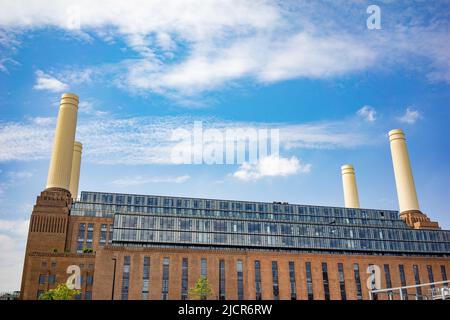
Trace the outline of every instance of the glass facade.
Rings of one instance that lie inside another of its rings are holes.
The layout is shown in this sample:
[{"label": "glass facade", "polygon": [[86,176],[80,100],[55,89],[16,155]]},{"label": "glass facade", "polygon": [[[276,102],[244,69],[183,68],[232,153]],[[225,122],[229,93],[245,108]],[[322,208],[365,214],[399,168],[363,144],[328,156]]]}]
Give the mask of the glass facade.
[{"label": "glass facade", "polygon": [[80,201],[75,202],[71,210],[71,215],[107,217],[114,217],[114,228],[112,234],[113,243],[128,245],[162,245],[207,246],[284,249],[323,250],[340,252],[391,253],[434,255],[450,254],[450,231],[440,230],[417,230],[409,228],[400,218],[397,211],[311,206],[280,203],[265,203],[187,198],[82,192]]}]

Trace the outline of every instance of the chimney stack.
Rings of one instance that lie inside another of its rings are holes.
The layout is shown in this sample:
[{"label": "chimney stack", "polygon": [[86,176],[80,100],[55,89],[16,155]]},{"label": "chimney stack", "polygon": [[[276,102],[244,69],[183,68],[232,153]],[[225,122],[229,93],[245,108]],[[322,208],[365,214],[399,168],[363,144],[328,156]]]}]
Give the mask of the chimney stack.
[{"label": "chimney stack", "polygon": [[358,193],[356,182],[354,166],[347,164],[341,167],[342,180],[343,184],[344,197],[345,207],[348,208],[360,208],[359,198]]},{"label": "chimney stack", "polygon": [[82,145],[79,141],[75,141],[74,143],[73,152],[72,167],[71,171],[70,184],[70,192],[73,199],[76,199],[78,194],[79,180],[80,173],[81,159],[82,149]]},{"label": "chimney stack", "polygon": [[440,229],[439,224],[436,222],[432,221],[424,214],[420,211],[411,166],[407,149],[405,135],[401,129],[395,129],[390,131],[389,132],[389,136],[396,186],[399,205],[400,217],[402,219],[411,227],[417,229]]},{"label": "chimney stack", "polygon": [[75,134],[76,129],[78,105],[78,96],[71,93],[64,93],[61,98],[54,141],[51,159],[49,169],[46,189],[53,188],[61,188],[69,191],[71,173]]},{"label": "chimney stack", "polygon": [[401,129],[395,129],[390,131],[389,132],[389,136],[391,152],[396,184],[400,213],[410,211],[420,211],[414,182],[404,133]]}]

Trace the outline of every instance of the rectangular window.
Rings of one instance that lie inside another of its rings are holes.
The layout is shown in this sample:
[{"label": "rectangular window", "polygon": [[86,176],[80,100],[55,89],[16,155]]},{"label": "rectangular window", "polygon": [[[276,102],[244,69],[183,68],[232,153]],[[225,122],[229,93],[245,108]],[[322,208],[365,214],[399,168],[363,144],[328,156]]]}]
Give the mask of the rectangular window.
[{"label": "rectangular window", "polygon": [[77,238],[77,249],[76,247],[77,253],[82,253],[84,245],[85,232],[86,224],[84,223],[80,223],[79,226]]},{"label": "rectangular window", "polygon": [[41,274],[39,277],[39,284],[44,284],[46,281],[46,275]]},{"label": "rectangular window", "polygon": [[273,288],[273,296],[274,300],[279,300],[279,291],[278,272],[278,266],[276,261],[272,261],[272,270]]},{"label": "rectangular window", "polygon": [[55,284],[56,280],[56,276],[54,275],[49,275],[48,278],[48,283],[51,284]]},{"label": "rectangular window", "polygon": [[150,257],[146,256],[144,257],[143,266],[143,273],[142,282],[143,280],[142,287],[142,292],[141,294],[142,300],[147,300],[149,295],[149,291],[150,271]]},{"label": "rectangular window", "polygon": [[206,278],[207,276],[207,262],[206,258],[202,258],[201,261],[201,277],[202,277]]},{"label": "rectangular window", "polygon": [[295,265],[293,261],[289,261],[289,270],[290,284],[291,296],[291,300],[297,300],[296,284],[295,273]]},{"label": "rectangular window", "polygon": [[181,299],[183,300],[187,300],[188,296],[188,258],[183,258],[182,261],[182,265],[181,292]]},{"label": "rectangular window", "polygon": [[87,285],[93,285],[93,280],[94,282],[93,276],[88,274],[87,277]]},{"label": "rectangular window", "polygon": [[92,300],[92,292],[90,291],[86,291],[85,294],[85,300]]},{"label": "rectangular window", "polygon": [[[420,285],[420,280],[419,269],[418,265],[413,265],[413,270],[415,282],[416,285]],[[416,287],[416,300],[422,300],[422,288],[420,287]]]},{"label": "rectangular window", "polygon": [[[447,277],[445,265],[441,265],[440,267],[441,273],[442,281],[447,281]],[[444,285],[445,289],[446,287],[447,289],[448,285],[446,282]]]},{"label": "rectangular window", "polygon": [[338,263],[339,284],[341,299],[342,300],[346,300],[346,295],[345,280],[343,264],[342,263]]},{"label": "rectangular window", "polygon": [[322,262],[322,273],[324,292],[324,296],[325,300],[330,300],[329,280],[328,278],[327,263]]},{"label": "rectangular window", "polygon": [[243,265],[242,260],[237,260],[237,266],[236,264],[237,274],[237,294],[238,300],[243,300],[244,298],[243,278]]},{"label": "rectangular window", "polygon": [[[431,283],[435,283],[434,278],[432,267],[431,265],[427,265],[427,271],[430,284]],[[436,285],[432,284],[431,286],[434,290],[435,286]]]},{"label": "rectangular window", "polygon": [[[370,290],[374,290],[378,289],[376,287],[375,272],[376,272],[375,268],[373,264],[369,264],[368,273],[370,270],[370,276],[368,277],[372,276],[370,286]],[[378,300],[378,294],[376,293],[372,293],[372,299],[374,300]]]},{"label": "rectangular window", "polygon": [[359,265],[356,263],[355,262],[353,266],[354,272],[354,276],[356,288],[356,292],[357,300],[362,300],[362,289],[360,275],[359,269]]},{"label": "rectangular window", "polygon": [[225,300],[225,262],[224,260],[220,260],[219,263],[219,300]]},{"label": "rectangular window", "polygon": [[163,260],[163,268],[162,287],[162,300],[168,300],[169,288],[169,259],[168,257],[164,257]]},{"label": "rectangular window", "polygon": [[[405,275],[404,266],[403,265],[399,265],[399,270],[400,276],[401,286],[406,286],[406,279]],[[401,292],[404,300],[408,300],[408,294],[407,289],[401,289]]]},{"label": "rectangular window", "polygon": [[93,240],[94,224],[89,222],[87,232],[86,247],[88,248],[92,248],[93,244]]},{"label": "rectangular window", "polygon": [[124,256],[123,272],[122,276],[122,280],[121,299],[124,300],[128,300],[129,285],[130,277],[130,266],[131,260],[130,256]]},{"label": "rectangular window", "polygon": [[[391,279],[390,268],[388,264],[384,264],[384,269],[386,285],[387,288],[392,288],[392,283]],[[388,299],[391,300],[393,299],[393,293],[392,291],[388,291],[387,293],[388,295]]]},{"label": "rectangular window", "polygon": [[256,300],[262,300],[262,294],[261,275],[261,270],[260,261],[256,260],[255,263],[255,284]]},{"label": "rectangular window", "polygon": [[109,234],[108,243],[112,243],[113,235],[113,230],[114,226],[115,225],[111,224],[109,226]]},{"label": "rectangular window", "polygon": [[107,224],[101,224],[100,235],[100,239],[99,241],[100,245],[104,245],[106,243],[107,239]]},{"label": "rectangular window", "polygon": [[42,290],[38,290],[37,293],[36,297],[37,297],[38,300],[39,298],[44,292],[43,290]]},{"label": "rectangular window", "polygon": [[307,291],[308,300],[314,300],[313,289],[312,275],[311,264],[310,262],[306,262],[305,264],[306,272]]}]

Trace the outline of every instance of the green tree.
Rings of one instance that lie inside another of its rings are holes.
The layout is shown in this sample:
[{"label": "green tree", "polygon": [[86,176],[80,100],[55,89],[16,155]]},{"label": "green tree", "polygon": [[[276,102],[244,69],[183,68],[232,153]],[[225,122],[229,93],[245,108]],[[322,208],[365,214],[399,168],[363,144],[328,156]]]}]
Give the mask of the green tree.
[{"label": "green tree", "polygon": [[213,294],[212,291],[211,287],[207,278],[208,277],[201,276],[197,281],[194,287],[190,289],[189,290],[189,298],[195,300],[199,299],[201,300],[205,300]]},{"label": "green tree", "polygon": [[75,297],[74,296],[80,293],[80,291],[78,290],[73,289],[69,289],[66,284],[58,284],[56,288],[48,290],[48,291],[44,293],[39,296],[39,300],[71,300]]}]

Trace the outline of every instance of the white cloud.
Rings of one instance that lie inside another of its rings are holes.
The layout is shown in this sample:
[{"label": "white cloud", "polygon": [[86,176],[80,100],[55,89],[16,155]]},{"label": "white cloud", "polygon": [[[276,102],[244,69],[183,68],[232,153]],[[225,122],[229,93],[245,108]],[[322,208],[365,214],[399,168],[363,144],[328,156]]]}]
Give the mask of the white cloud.
[{"label": "white cloud", "polygon": [[361,117],[363,119],[368,122],[374,122],[377,118],[376,113],[377,115],[377,113],[373,107],[369,106],[365,105],[367,106],[364,106],[360,109],[357,111],[357,115]]},{"label": "white cloud", "polygon": [[23,269],[23,264],[25,253],[25,246],[28,229],[29,220],[19,219],[21,220],[6,220],[0,219],[0,291],[7,291],[20,290],[21,277]]},{"label": "white cloud", "polygon": [[32,87],[36,90],[44,90],[54,92],[59,92],[66,91],[69,87],[68,85],[53,77],[47,74],[40,70],[39,70],[37,71],[36,72],[36,82],[34,86]]},{"label": "white cloud", "polygon": [[288,176],[300,173],[308,173],[311,169],[311,164],[301,164],[299,159],[294,156],[290,158],[285,158],[271,155],[273,156],[268,156],[261,159],[255,164],[243,163],[236,172],[233,173],[233,177],[237,178],[237,179],[246,181],[253,180],[257,180],[266,177]]},{"label": "white cloud", "polygon": [[422,116],[420,112],[411,108],[408,107],[405,112],[405,114],[400,117],[398,117],[398,121],[402,122],[400,123],[412,124],[416,123]]},{"label": "white cloud", "polygon": [[119,187],[123,187],[138,186],[153,183],[183,183],[190,179],[190,175],[181,175],[183,176],[163,177],[146,177],[142,176],[126,177],[122,178],[112,181],[112,184]]},{"label": "white cloud", "polygon": [[[172,164],[172,151],[178,142],[171,139],[173,131],[180,128],[192,132],[194,119],[188,117],[153,117],[115,118],[110,115],[105,115],[99,122],[97,117],[88,118],[77,124],[77,139],[83,143],[83,161],[100,164]],[[281,150],[289,150],[302,148],[319,149],[352,148],[369,144],[378,143],[378,134],[372,134],[368,128],[355,125],[349,125],[353,119],[343,119],[342,121],[300,124],[268,123],[232,122],[210,118],[196,119],[203,120],[205,130],[209,128],[216,128],[220,130],[232,128],[279,129]],[[8,122],[0,123],[0,162],[15,160],[29,161],[49,158],[54,137],[54,121],[44,120],[37,120],[41,125],[36,125],[36,119],[31,118],[24,122]]]}]

